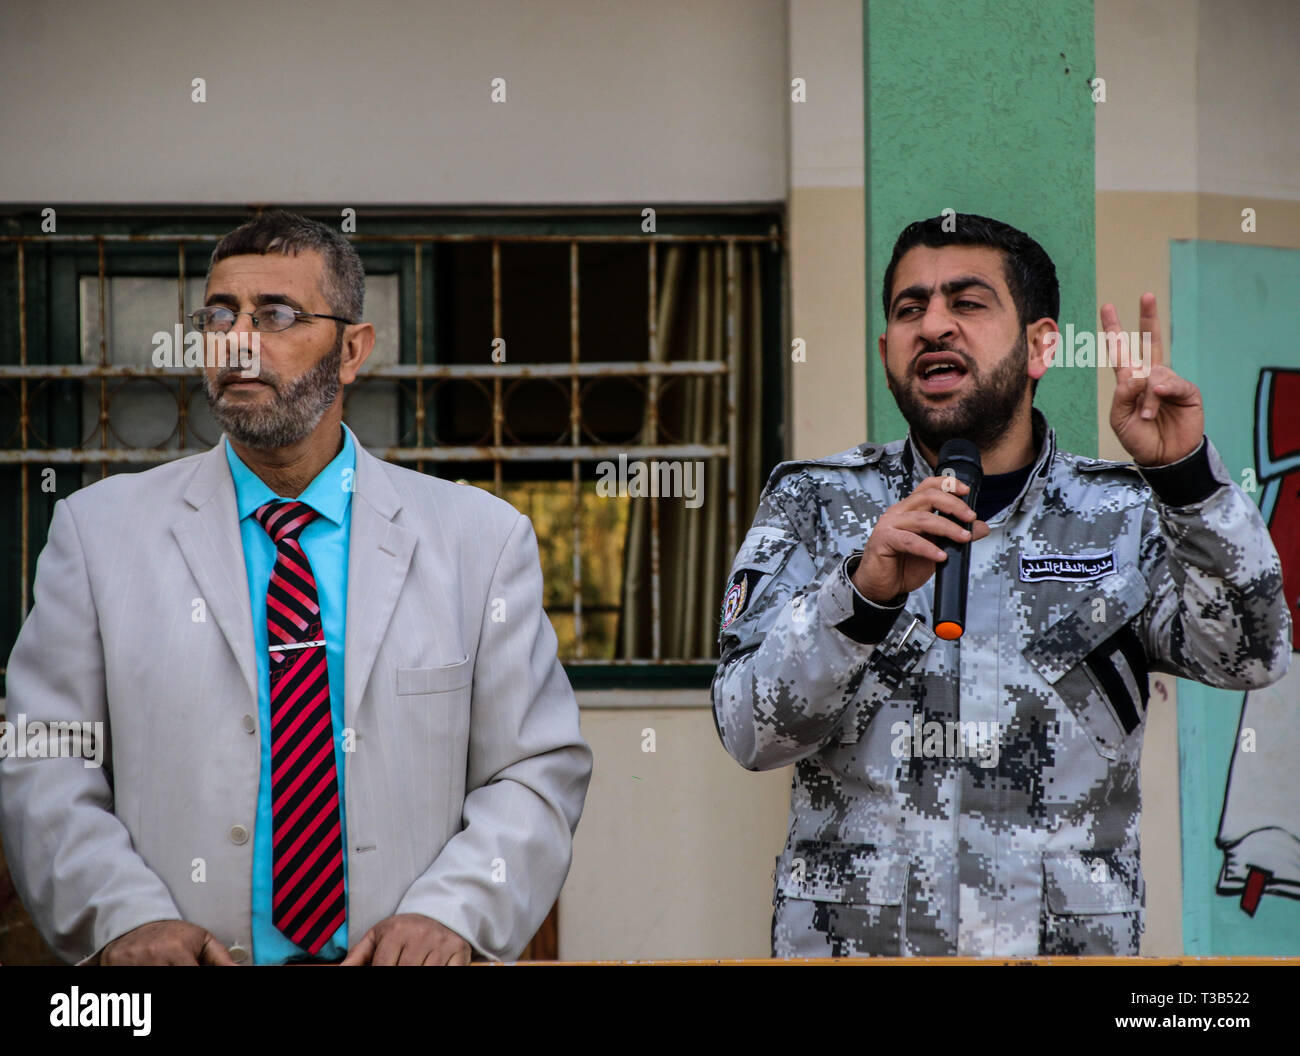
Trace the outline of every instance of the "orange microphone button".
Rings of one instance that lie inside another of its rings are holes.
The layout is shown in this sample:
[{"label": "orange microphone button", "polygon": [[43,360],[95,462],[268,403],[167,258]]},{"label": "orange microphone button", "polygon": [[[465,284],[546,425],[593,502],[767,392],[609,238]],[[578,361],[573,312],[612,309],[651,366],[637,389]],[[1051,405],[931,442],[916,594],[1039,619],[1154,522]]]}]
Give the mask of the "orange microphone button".
[{"label": "orange microphone button", "polygon": [[955,640],[961,637],[963,633],[963,626],[951,621],[944,621],[935,625],[934,630],[937,636],[946,640]]}]

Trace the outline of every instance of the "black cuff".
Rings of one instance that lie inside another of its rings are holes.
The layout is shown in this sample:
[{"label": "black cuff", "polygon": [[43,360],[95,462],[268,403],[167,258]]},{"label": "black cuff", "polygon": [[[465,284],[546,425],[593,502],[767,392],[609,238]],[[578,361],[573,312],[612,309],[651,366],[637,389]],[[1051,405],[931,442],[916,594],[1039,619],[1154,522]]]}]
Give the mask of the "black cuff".
[{"label": "black cuff", "polygon": [[861,596],[852,583],[851,578],[861,558],[861,553],[849,556],[841,567],[844,574],[849,580],[852,591],[854,612],[852,616],[836,625],[836,629],[860,644],[877,644],[884,639],[902,611],[907,595],[902,593],[885,606],[878,605]]},{"label": "black cuff", "polygon": [[1203,436],[1200,446],[1192,453],[1173,463],[1163,466],[1139,466],[1139,471],[1160,501],[1168,506],[1177,507],[1189,506],[1203,501],[1225,485],[1214,477],[1209,464],[1207,439]]}]

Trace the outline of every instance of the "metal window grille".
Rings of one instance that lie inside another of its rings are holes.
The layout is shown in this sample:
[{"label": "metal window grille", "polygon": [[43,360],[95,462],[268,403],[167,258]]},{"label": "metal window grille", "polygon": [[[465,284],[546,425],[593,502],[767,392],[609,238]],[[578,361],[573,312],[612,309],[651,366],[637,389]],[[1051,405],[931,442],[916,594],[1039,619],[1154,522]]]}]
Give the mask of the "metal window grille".
[{"label": "metal window grille", "polygon": [[[572,614],[576,650],[566,663],[626,664],[713,663],[709,657],[688,661],[663,661],[658,634],[662,605],[658,504],[651,504],[650,552],[653,643],[650,656],[633,660],[589,661],[583,650],[582,529],[583,465],[624,455],[629,459],[702,460],[726,468],[726,551],[736,552],[740,520],[752,511],[738,509],[736,404],[740,371],[737,318],[736,259],[738,246],[757,242],[779,251],[782,239],[775,223],[763,234],[716,234],[395,233],[354,236],[357,247],[383,245],[407,255],[414,277],[414,361],[368,365],[357,379],[388,379],[414,388],[415,436],[425,438],[426,387],[448,380],[473,381],[491,400],[491,434],[486,444],[389,446],[369,449],[386,460],[424,470],[427,463],[476,463],[491,469],[493,491],[502,493],[503,467],[512,462],[568,463],[572,514]],[[112,363],[105,315],[109,280],[130,270],[109,272],[108,252],[117,242],[175,249],[176,322],[188,331],[187,312],[196,306],[187,288],[196,252],[204,263],[220,234],[192,233],[0,234],[0,251],[14,254],[17,363],[0,363],[0,389],[9,388],[17,408],[15,435],[0,440],[0,467],[18,467],[18,623],[30,609],[31,563],[43,540],[31,538],[34,468],[61,465],[99,467],[101,477],[118,468],[156,464],[205,451],[207,446],[193,446],[188,400],[201,385],[201,370]],[[551,243],[567,247],[568,275],[569,360],[561,363],[494,362],[485,354],[483,364],[426,362],[424,283],[422,275],[430,248],[440,243],[478,243],[490,247],[493,334],[502,334],[502,246]],[[634,379],[644,387],[648,435],[658,439],[659,392],[668,379],[683,377],[716,377],[722,380],[726,421],[726,443],[655,443],[636,445],[583,442],[582,386],[606,378]],[[656,362],[660,247],[670,243],[724,246],[726,267],[726,359]],[[93,283],[98,342],[97,362],[46,364],[29,362],[28,247],[78,245],[92,248],[97,262]],[[644,249],[648,282],[645,356],[637,361],[585,360],[581,355],[579,261],[585,246],[619,242]],[[136,447],[110,442],[111,383],[145,377],[180,383],[174,447]],[[525,379],[551,379],[568,390],[569,430],[563,441],[544,445],[511,443],[505,406],[508,387]],[[94,395],[98,446],[55,446],[33,429],[32,397],[43,384],[78,381],[85,396]]]}]

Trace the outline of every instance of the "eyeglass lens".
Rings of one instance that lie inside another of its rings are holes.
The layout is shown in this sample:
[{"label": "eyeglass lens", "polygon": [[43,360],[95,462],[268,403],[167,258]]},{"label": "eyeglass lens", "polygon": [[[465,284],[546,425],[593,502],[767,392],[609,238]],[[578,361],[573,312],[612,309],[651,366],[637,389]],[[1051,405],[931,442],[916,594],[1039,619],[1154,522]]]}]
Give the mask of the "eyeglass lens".
[{"label": "eyeglass lens", "polygon": [[[292,309],[284,305],[264,305],[254,310],[252,317],[253,326],[257,331],[272,332],[287,329],[295,320],[296,316]],[[208,307],[197,310],[193,315],[196,323],[201,329],[210,332],[226,332],[230,330],[237,316],[235,312],[225,307]]]}]

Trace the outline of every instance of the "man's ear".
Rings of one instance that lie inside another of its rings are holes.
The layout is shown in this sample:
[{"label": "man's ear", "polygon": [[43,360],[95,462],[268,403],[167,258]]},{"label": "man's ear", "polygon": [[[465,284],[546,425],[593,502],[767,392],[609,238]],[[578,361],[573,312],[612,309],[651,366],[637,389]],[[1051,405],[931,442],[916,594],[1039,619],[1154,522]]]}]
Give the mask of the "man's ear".
[{"label": "man's ear", "polygon": [[1053,363],[1059,364],[1060,344],[1061,336],[1055,320],[1045,317],[1029,325],[1026,331],[1028,350],[1027,356],[1028,360],[1027,373],[1030,378],[1036,380],[1042,377]]},{"label": "man's ear", "polygon": [[350,324],[346,327],[341,355],[340,372],[340,380],[343,385],[351,384],[355,379],[360,369],[373,350],[376,338],[373,325],[368,322]]},{"label": "man's ear", "polygon": [[886,347],[886,335],[882,332],[878,338],[878,348],[882,364],[887,370]]}]

